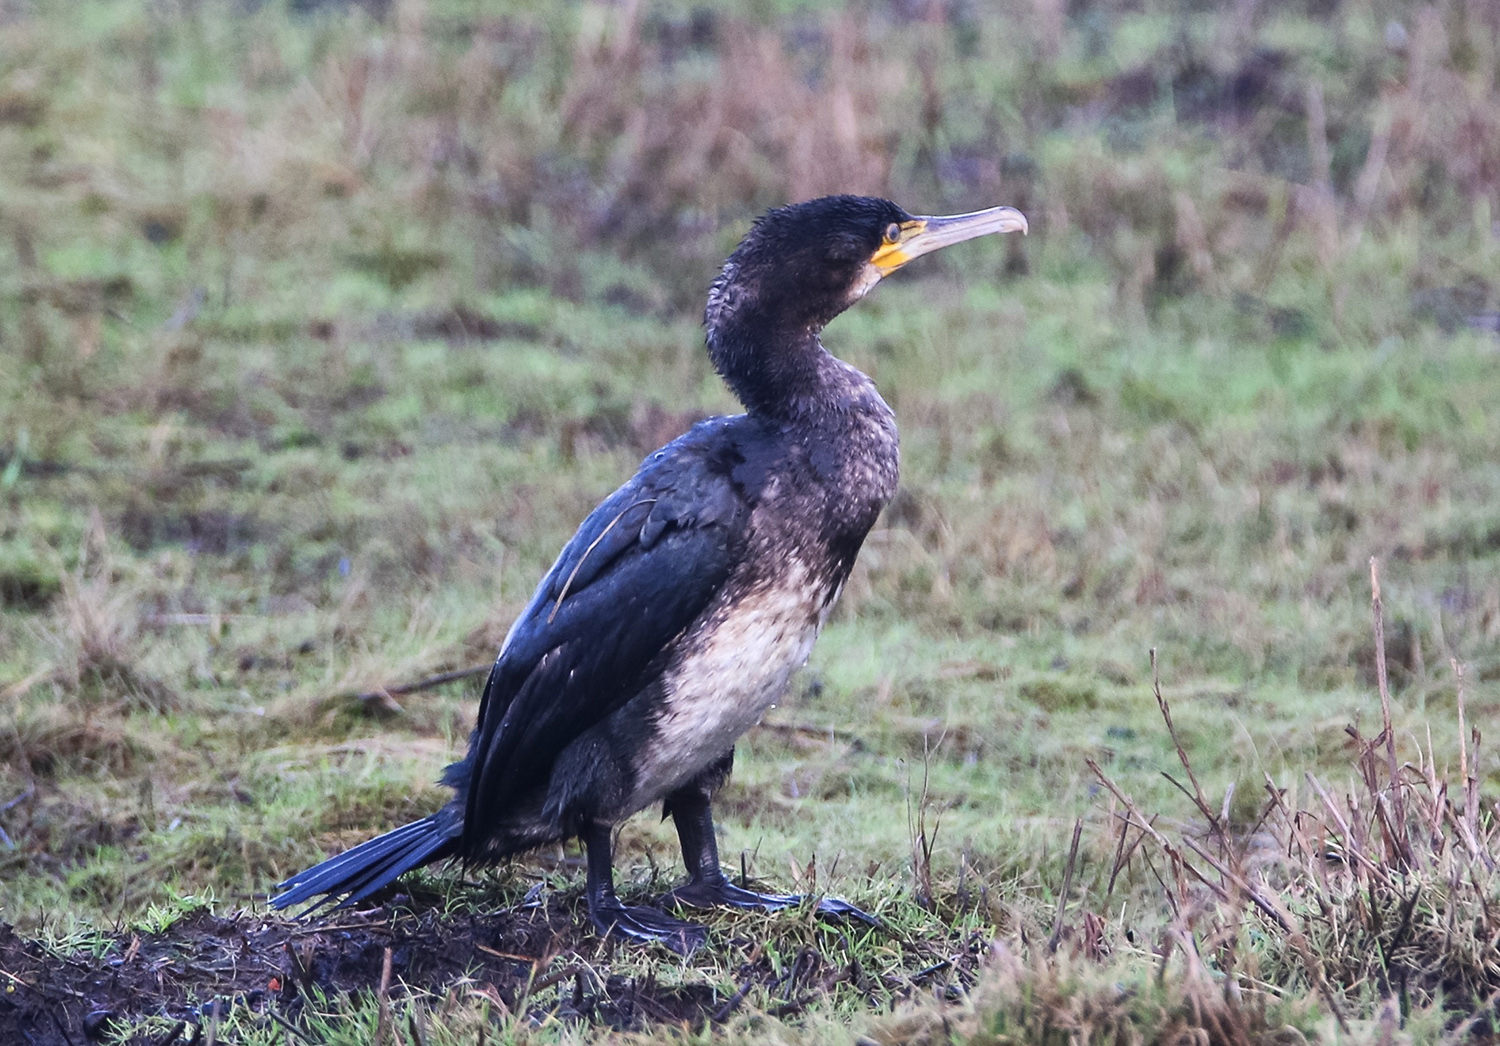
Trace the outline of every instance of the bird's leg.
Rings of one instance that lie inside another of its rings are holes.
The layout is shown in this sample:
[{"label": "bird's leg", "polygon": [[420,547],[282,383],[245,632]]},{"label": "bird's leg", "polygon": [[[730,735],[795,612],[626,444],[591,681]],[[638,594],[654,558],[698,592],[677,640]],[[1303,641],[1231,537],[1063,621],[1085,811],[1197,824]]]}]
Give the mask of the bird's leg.
[{"label": "bird's leg", "polygon": [[[696,780],[668,797],[668,806],[676,825],[689,878],[688,882],[664,895],[662,902],[700,908],[720,906],[769,912],[800,904],[804,899],[797,895],[764,894],[737,886],[726,878],[720,865],[711,812],[710,792]],[[817,904],[817,911],[823,915],[839,918],[851,918],[869,925],[880,925],[875,917],[844,901],[834,898],[821,898]]]},{"label": "bird's leg", "polygon": [[587,902],[590,919],[601,934],[644,943],[657,942],[684,956],[689,955],[706,941],[708,931],[700,925],[677,919],[649,906],[626,906],[616,896],[613,880],[611,826],[605,822],[589,822],[582,834],[587,856]]},{"label": "bird's leg", "polygon": [[709,798],[691,784],[670,797],[670,808],[678,833],[689,878],[688,882],[664,895],[663,902],[698,908],[721,906],[764,911],[773,911],[798,904],[802,898],[794,895],[763,894],[736,886],[726,878],[720,865]]}]

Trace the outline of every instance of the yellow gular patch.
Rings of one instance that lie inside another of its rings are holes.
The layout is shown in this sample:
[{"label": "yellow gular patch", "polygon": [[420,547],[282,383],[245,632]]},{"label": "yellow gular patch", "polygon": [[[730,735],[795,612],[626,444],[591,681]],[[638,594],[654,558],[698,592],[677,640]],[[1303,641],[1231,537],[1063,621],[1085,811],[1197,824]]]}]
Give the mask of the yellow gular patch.
[{"label": "yellow gular patch", "polygon": [[870,258],[870,264],[884,277],[909,262],[913,257],[906,253],[904,246],[909,240],[923,231],[927,225],[926,221],[918,219],[900,224],[900,232],[896,240],[884,243]]}]

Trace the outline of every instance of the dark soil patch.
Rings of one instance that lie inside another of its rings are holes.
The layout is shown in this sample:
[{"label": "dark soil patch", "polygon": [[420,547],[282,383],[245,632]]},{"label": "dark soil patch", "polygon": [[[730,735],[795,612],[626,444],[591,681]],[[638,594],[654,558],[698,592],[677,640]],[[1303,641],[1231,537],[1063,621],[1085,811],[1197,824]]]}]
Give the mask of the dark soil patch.
[{"label": "dark soil patch", "polygon": [[[611,948],[600,963],[601,943],[565,908],[524,905],[494,914],[413,913],[381,908],[298,922],[245,913],[221,917],[204,910],[185,917],[160,934],[111,934],[105,948],[66,952],[0,928],[0,1043],[34,1046],[76,1046],[112,1035],[120,1042],[149,1043],[161,1038],[161,1024],[136,1031],[153,1016],[183,1023],[179,1042],[202,1041],[216,1002],[221,1017],[234,1009],[260,1020],[299,1027],[307,993],[316,988],[326,995],[377,991],[386,949],[391,951],[393,997],[410,986],[436,994],[463,980],[503,1000],[507,1008],[623,1029],[659,1023],[696,1027],[731,1014],[753,989],[765,989],[773,1012],[791,1015],[845,983],[878,1007],[917,990],[931,990],[936,972],[948,984],[972,985],[985,940],[949,940],[913,950],[911,970],[899,976],[867,974],[856,961],[804,946],[778,975],[762,949],[741,938],[724,942],[751,954],[735,971],[742,990],[725,998],[709,984],[663,987],[654,978],[609,973]],[[566,959],[576,950],[590,961],[571,966]]]},{"label": "dark soil patch", "polygon": [[[155,1016],[186,1022],[183,1041],[192,1040],[217,1001],[222,1015],[234,1007],[297,1024],[306,990],[316,987],[328,994],[377,990],[386,948],[392,951],[392,982],[439,991],[464,977],[492,986],[509,1007],[521,1002],[536,961],[542,979],[549,959],[579,943],[570,915],[531,908],[490,915],[454,916],[396,914],[383,908],[302,922],[242,914],[227,918],[201,911],[178,922],[162,934],[115,936],[102,958],[86,952],[65,954],[16,934],[7,924],[0,929],[0,1021],[0,1043],[73,1046],[110,1034],[124,1035],[144,1019]],[[584,976],[572,998],[577,1015],[618,1027],[630,1027],[649,1019],[701,1024],[714,1005],[712,988],[646,989],[618,976],[599,986]]]}]

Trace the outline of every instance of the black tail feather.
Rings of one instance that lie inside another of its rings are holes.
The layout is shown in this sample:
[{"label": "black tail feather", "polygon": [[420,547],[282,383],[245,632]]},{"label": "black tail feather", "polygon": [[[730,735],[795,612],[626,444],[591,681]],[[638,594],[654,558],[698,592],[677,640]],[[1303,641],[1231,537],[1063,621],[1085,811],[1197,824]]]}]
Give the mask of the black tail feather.
[{"label": "black tail feather", "polygon": [[429,817],[381,835],[300,873],[278,884],[279,894],[270,900],[272,907],[282,909],[323,896],[313,909],[336,902],[337,909],[363,900],[385,887],[406,872],[455,854],[462,829],[461,819],[446,809]]}]

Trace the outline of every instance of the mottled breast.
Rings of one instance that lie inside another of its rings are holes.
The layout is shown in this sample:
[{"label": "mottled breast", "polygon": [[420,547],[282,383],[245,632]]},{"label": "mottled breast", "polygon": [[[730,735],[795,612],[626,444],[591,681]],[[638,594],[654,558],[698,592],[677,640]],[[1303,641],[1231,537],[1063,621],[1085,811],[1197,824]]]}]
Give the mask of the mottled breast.
[{"label": "mottled breast", "polygon": [[681,785],[725,753],[785,693],[793,675],[806,663],[816,638],[837,599],[868,530],[895,489],[898,463],[894,417],[867,377],[829,356],[826,381],[838,387],[842,407],[800,427],[789,423],[743,460],[733,473],[753,504],[743,557],[708,610],[676,643],[661,680],[660,699],[652,712],[654,740],[640,752],[632,805],[640,809]]},{"label": "mottled breast", "polygon": [[784,694],[794,673],[804,665],[836,595],[830,583],[797,559],[789,559],[774,576],[740,587],[732,584],[698,626],[687,636],[663,679],[663,700],[655,715],[656,742],[648,747],[637,770],[637,805],[645,806],[682,784],[720,756]]}]

